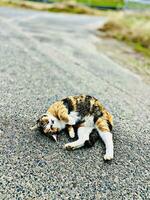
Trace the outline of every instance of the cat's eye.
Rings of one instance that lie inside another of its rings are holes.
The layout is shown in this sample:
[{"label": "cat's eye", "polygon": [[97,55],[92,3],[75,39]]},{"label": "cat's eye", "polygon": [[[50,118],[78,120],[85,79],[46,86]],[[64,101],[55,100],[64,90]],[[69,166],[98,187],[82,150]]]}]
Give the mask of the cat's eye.
[{"label": "cat's eye", "polygon": [[54,124],[54,120],[51,120],[52,124]]}]

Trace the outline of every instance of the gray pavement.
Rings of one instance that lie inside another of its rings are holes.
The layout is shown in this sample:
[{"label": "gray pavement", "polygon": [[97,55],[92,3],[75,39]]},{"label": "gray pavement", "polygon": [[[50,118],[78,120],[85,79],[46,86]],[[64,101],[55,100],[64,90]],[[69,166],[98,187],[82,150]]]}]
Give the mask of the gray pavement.
[{"label": "gray pavement", "polygon": [[[55,14],[7,8],[0,8],[0,107],[1,163],[1,169],[0,173],[1,177],[0,199],[3,200],[52,200],[67,199],[74,200],[78,199],[89,200],[116,200],[145,200],[150,198],[148,188],[149,181],[150,151],[149,145],[150,137],[150,102],[149,97],[150,91],[150,87],[141,81],[139,76],[118,65],[111,60],[103,53],[98,52],[96,46],[101,40],[94,35],[94,27],[106,20],[101,17],[95,17],[75,15],[59,14]],[[63,145],[68,141],[67,135],[61,135],[58,143],[55,143],[45,136],[37,132],[31,132],[29,128],[40,114],[46,111],[48,107],[52,102],[68,95],[80,94],[81,93],[90,94],[100,99],[103,104],[109,109],[114,116],[114,120],[115,126],[113,132],[114,136],[115,154],[114,160],[110,162],[104,162],[103,157],[105,149],[102,141],[97,142],[93,148],[87,149],[82,149],[71,152],[66,151],[62,149]]]}]

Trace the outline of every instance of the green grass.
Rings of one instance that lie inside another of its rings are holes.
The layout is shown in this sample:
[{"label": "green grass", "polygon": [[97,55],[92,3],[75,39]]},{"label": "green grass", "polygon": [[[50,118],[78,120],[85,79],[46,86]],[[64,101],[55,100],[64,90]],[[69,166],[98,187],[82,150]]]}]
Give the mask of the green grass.
[{"label": "green grass", "polygon": [[93,6],[110,7],[115,7],[120,8],[124,6],[124,0],[77,0],[78,2],[87,4]]},{"label": "green grass", "polygon": [[124,41],[133,46],[135,50],[141,52],[146,55],[149,56],[150,56],[150,16],[149,12],[130,13],[124,12],[121,12],[117,13],[111,14],[109,20],[105,23],[103,27],[100,28],[100,30],[106,33],[106,36],[116,38],[116,39]]},{"label": "green grass", "polygon": [[[113,7],[122,8],[124,5],[124,0],[73,0],[79,3],[82,3],[86,5],[104,7]],[[65,1],[65,0],[53,0],[49,0],[49,2],[55,1],[56,2],[60,2]],[[66,1],[68,1],[70,0],[66,0]]]},{"label": "green grass", "polygon": [[130,44],[134,46],[133,47],[136,51],[140,52],[149,57],[150,57],[150,49],[148,49],[142,46],[141,43],[132,43]]}]

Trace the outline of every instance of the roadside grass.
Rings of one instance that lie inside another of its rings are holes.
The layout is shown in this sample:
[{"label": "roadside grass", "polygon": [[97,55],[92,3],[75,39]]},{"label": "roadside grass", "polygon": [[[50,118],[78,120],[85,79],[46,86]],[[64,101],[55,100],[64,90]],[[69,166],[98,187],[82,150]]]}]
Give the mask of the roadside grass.
[{"label": "roadside grass", "polygon": [[147,4],[135,2],[127,2],[125,7],[129,9],[136,9],[140,10],[145,9],[150,9],[150,4]]},{"label": "roadside grass", "polygon": [[122,8],[124,5],[124,1],[122,0],[77,0],[78,2],[87,4],[92,6],[107,7]]},{"label": "roadside grass", "polygon": [[[92,6],[107,7],[122,8],[124,5],[124,0],[75,0],[76,2],[85,4],[86,5]],[[49,0],[50,2],[54,1],[59,2],[68,1],[70,0]]]},{"label": "roadside grass", "polygon": [[149,56],[150,56],[150,13],[148,12],[141,12],[137,13],[133,12],[124,12],[120,11],[122,12],[112,13],[110,14],[109,19],[103,26],[104,27],[100,27],[99,30],[105,32],[105,36],[110,37],[116,38],[116,39],[127,42],[128,44],[132,45],[135,50],[143,53],[144,55]]},{"label": "roadside grass", "polygon": [[0,0],[0,6],[4,6],[17,7],[21,8],[32,9],[41,11],[58,12],[70,13],[79,14],[97,15],[101,15],[102,12],[99,11],[95,9],[91,8],[90,7],[79,4],[73,1],[63,2],[60,3],[60,2],[50,4],[48,3],[42,3],[29,1],[19,0]]}]

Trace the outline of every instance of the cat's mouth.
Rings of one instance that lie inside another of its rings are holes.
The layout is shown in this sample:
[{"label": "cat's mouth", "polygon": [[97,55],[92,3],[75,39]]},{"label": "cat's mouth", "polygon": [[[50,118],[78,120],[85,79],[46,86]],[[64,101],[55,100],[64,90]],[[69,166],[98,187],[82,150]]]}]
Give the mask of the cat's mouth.
[{"label": "cat's mouth", "polygon": [[58,137],[58,132],[59,132],[58,128],[49,127],[51,128],[47,127],[49,128],[45,127],[44,126],[43,131],[45,134],[51,136],[57,143]]},{"label": "cat's mouth", "polygon": [[49,133],[53,134],[54,132],[54,134],[60,131],[59,130],[58,128],[50,127],[51,128],[47,127],[44,127],[43,129],[44,133]]}]

